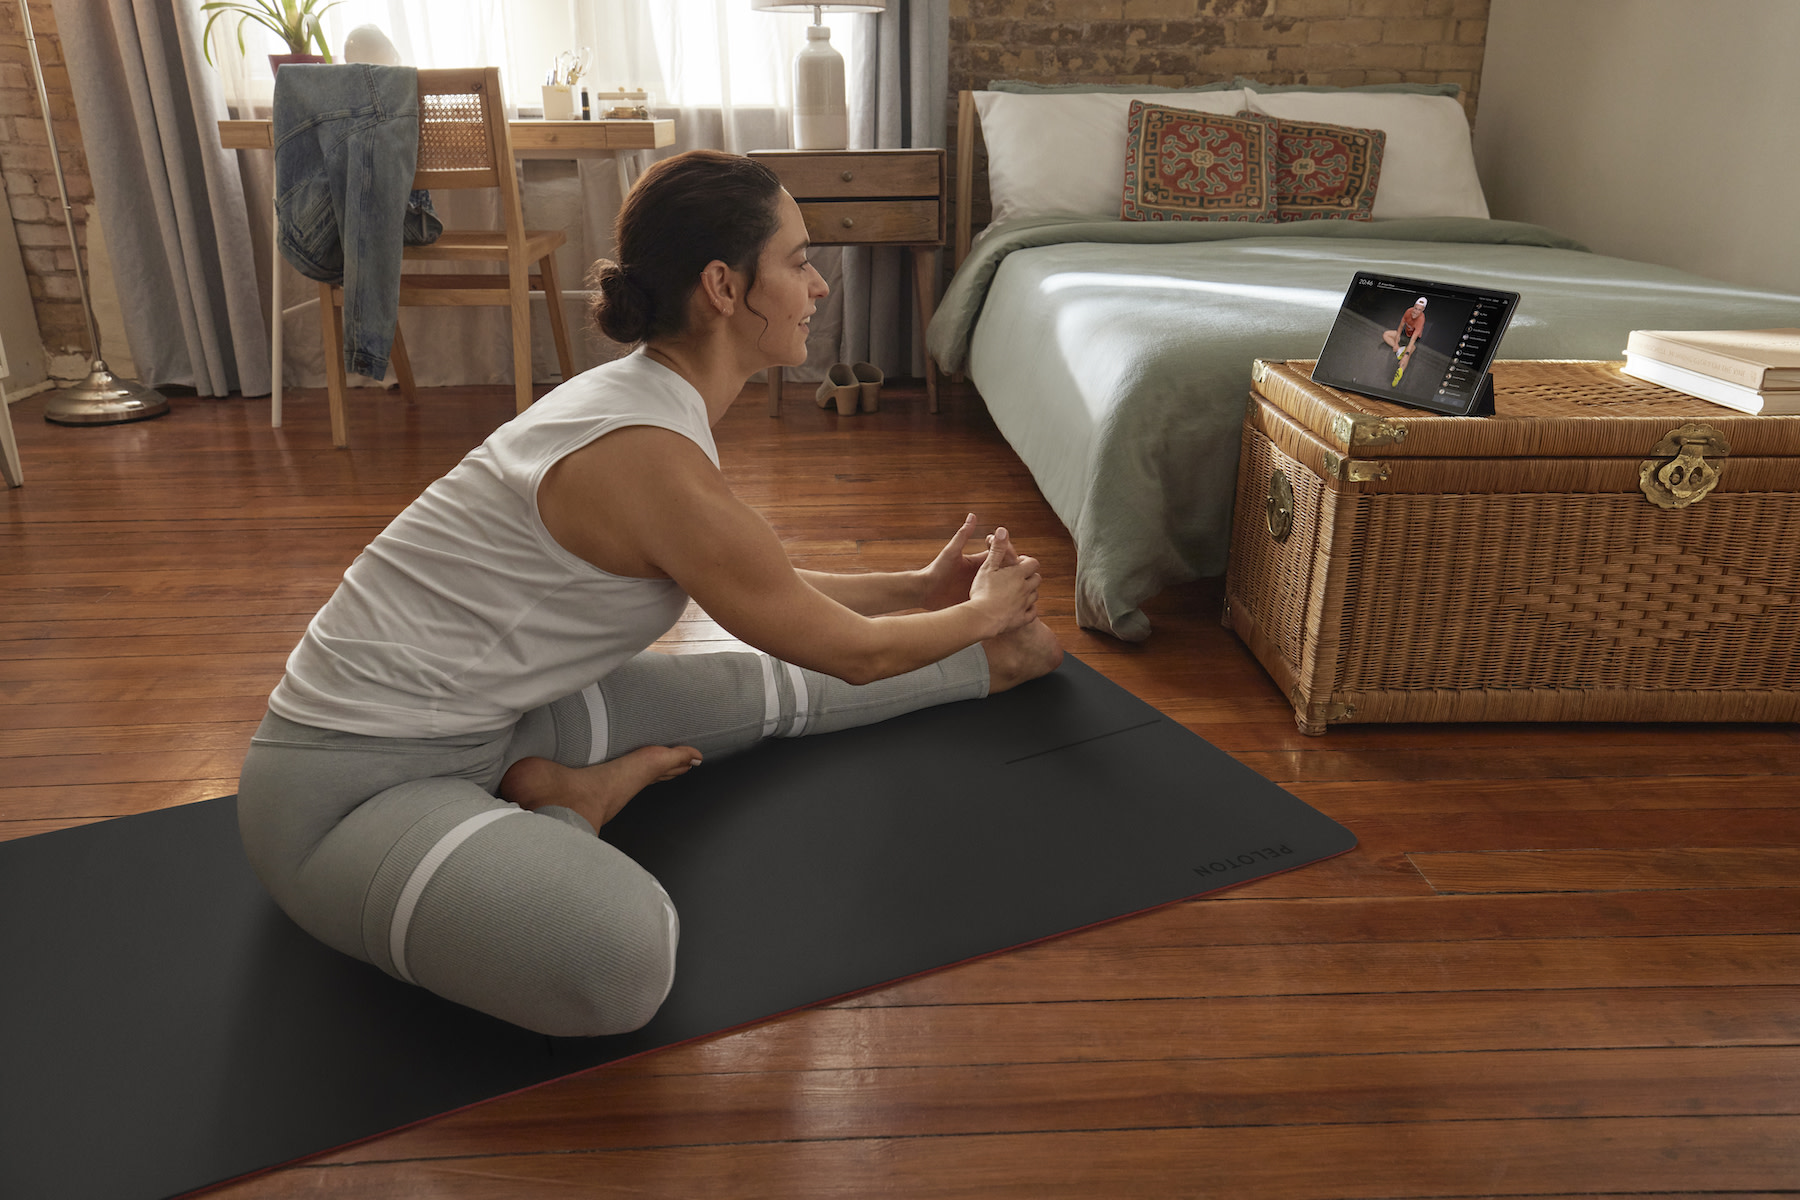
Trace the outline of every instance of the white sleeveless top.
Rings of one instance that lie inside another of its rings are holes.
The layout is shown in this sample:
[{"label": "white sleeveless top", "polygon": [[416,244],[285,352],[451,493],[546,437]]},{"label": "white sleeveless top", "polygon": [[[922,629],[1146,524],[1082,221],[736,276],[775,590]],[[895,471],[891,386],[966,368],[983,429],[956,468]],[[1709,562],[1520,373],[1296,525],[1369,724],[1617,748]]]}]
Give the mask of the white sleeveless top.
[{"label": "white sleeveless top", "polygon": [[687,381],[640,351],[570,379],[503,426],[403,511],[353,562],[333,596],[309,624],[268,704],[278,715],[303,724],[364,735],[417,738],[488,732],[507,727],[526,711],[582,690],[640,652],[673,626],[688,597],[672,580],[623,577],[606,572],[563,549],[547,531],[537,510],[536,491],[552,464],[612,430],[637,424],[666,428],[690,438],[718,465],[703,398]]}]

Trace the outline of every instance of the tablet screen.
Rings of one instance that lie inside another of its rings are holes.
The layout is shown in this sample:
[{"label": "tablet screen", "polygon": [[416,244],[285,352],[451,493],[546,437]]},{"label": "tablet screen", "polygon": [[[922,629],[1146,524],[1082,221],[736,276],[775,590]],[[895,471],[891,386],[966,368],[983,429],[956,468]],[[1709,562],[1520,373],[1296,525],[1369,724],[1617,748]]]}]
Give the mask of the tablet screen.
[{"label": "tablet screen", "polygon": [[1316,381],[1374,397],[1459,415],[1471,412],[1519,298],[1519,294],[1356,272],[1312,375]]}]

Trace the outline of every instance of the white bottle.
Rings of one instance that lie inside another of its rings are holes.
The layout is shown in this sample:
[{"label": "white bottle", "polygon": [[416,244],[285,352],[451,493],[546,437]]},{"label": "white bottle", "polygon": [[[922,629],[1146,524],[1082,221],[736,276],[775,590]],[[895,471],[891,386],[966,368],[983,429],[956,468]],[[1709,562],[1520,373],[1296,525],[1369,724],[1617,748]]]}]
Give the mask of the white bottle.
[{"label": "white bottle", "polygon": [[830,44],[830,29],[822,25],[812,25],[807,30],[808,44],[794,59],[794,144],[796,149],[846,149],[848,142],[844,59]]}]

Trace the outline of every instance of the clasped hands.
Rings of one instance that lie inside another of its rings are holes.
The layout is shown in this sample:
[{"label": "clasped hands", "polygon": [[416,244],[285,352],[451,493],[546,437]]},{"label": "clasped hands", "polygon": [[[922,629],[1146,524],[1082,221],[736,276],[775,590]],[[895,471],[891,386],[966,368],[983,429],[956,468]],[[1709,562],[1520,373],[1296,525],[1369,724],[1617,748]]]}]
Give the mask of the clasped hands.
[{"label": "clasped hands", "polygon": [[1038,559],[1018,554],[1004,526],[986,537],[987,549],[975,555],[964,554],[964,548],[976,531],[976,518],[972,512],[935,558],[919,573],[921,585],[920,607],[935,610],[970,601],[1002,621],[1004,633],[1036,620],[1036,601],[1041,580]]}]

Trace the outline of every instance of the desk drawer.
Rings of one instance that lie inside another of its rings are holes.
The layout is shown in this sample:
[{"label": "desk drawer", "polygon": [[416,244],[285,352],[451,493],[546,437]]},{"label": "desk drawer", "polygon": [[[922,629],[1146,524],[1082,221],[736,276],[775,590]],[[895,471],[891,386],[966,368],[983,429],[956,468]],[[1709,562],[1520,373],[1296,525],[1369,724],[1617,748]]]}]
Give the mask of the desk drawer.
[{"label": "desk drawer", "polygon": [[943,152],[934,150],[915,154],[906,153],[862,154],[855,152],[809,152],[757,154],[757,159],[774,170],[786,189],[798,199],[913,196],[934,198],[940,194]]},{"label": "desk drawer", "polygon": [[816,244],[856,244],[875,243],[910,244],[940,244],[943,236],[939,203],[934,199],[918,200],[848,201],[802,201],[800,207],[811,240]]}]

